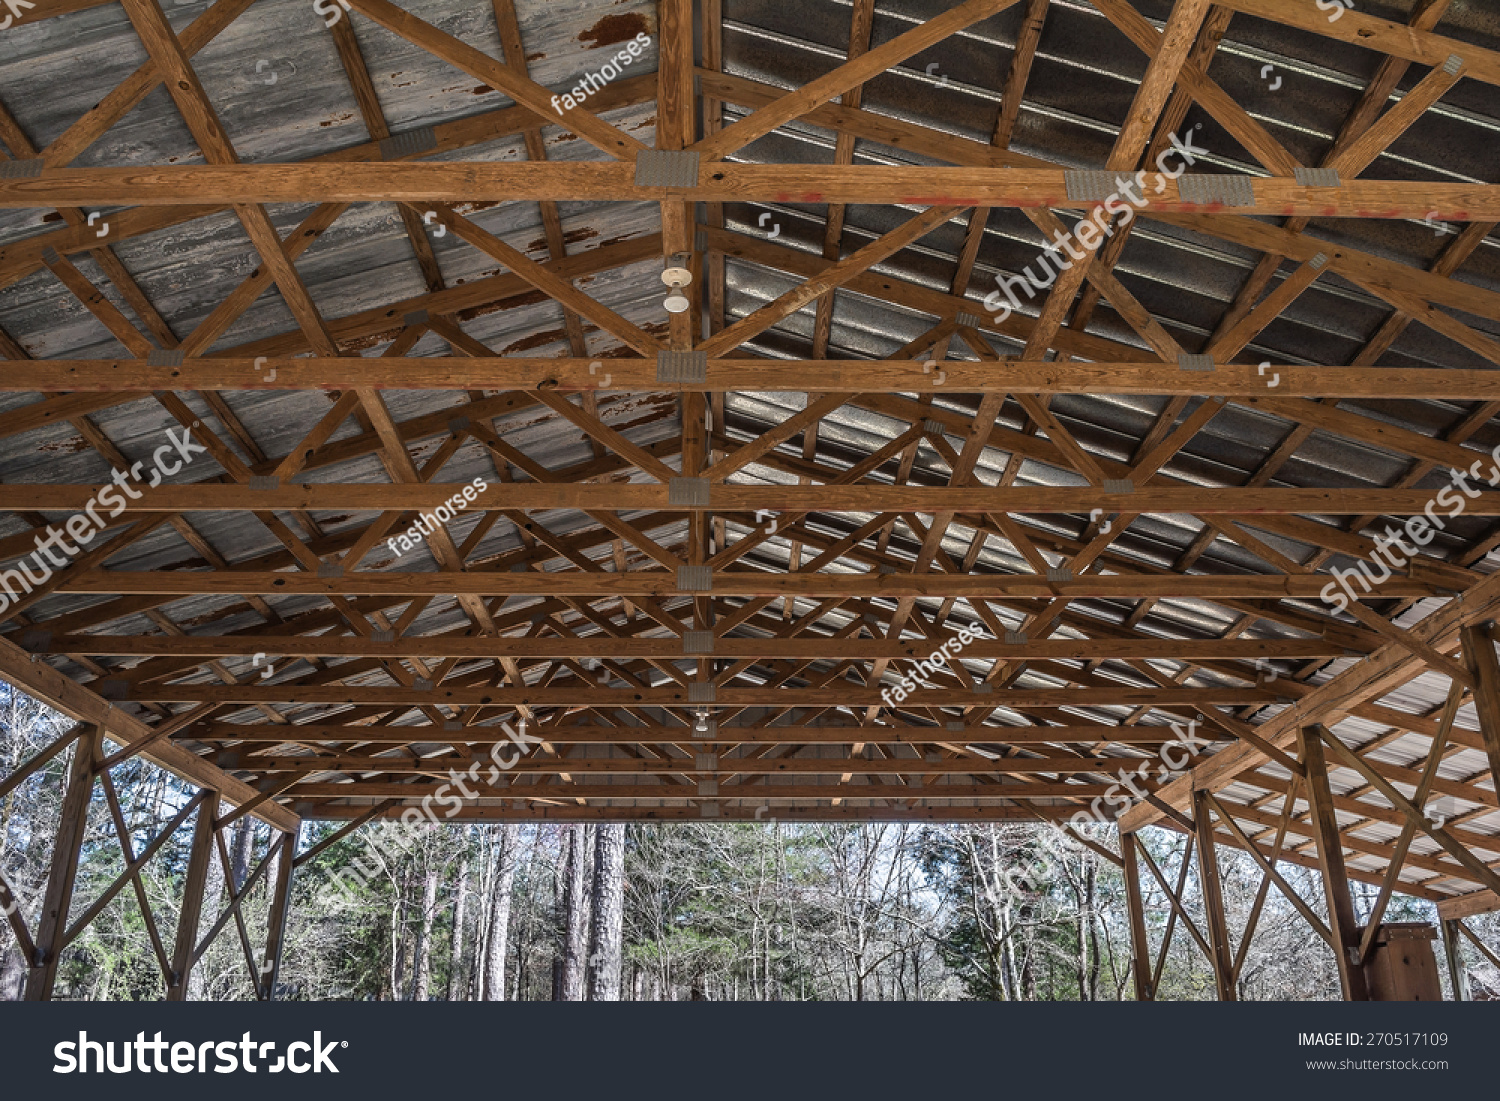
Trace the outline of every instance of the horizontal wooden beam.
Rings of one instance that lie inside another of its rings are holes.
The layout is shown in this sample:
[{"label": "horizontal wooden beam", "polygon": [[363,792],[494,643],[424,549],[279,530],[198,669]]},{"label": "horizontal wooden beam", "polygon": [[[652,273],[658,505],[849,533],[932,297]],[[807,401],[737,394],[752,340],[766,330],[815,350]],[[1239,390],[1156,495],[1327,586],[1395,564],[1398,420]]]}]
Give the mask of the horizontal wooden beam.
[{"label": "horizontal wooden beam", "polygon": [[[261,793],[169,739],[156,739],[152,729],[85,686],[81,686],[48,665],[34,660],[31,656],[8,641],[0,640],[0,677],[76,721],[98,724],[106,737],[126,747],[150,740],[152,744],[140,755],[188,783],[217,791],[223,799],[238,806],[254,799]],[[262,804],[252,814],[280,830],[289,831],[298,827],[298,816],[276,804]]]},{"label": "horizontal wooden beam", "polygon": [[[949,822],[1066,820],[1078,811],[1077,804],[985,807],[979,806],[913,806],[903,800],[895,806],[850,806],[846,804],[811,807],[755,806],[727,806],[711,815],[698,806],[666,807],[613,807],[581,806],[557,797],[559,805],[534,805],[523,807],[481,806],[466,802],[450,819],[444,820],[497,822],[698,821],[707,818],[711,820],[757,822],[779,821],[820,822],[868,821],[891,822]],[[368,814],[368,804],[308,804],[305,813],[307,820],[343,821]],[[374,818],[399,819],[404,809],[397,805],[377,813]]]},{"label": "horizontal wooden beam", "polygon": [[1486,889],[1467,894],[1455,896],[1437,903],[1438,916],[1443,920],[1461,919],[1500,910],[1500,896]]},{"label": "horizontal wooden beam", "polygon": [[[1344,489],[1153,486],[1126,493],[1074,486],[744,485],[715,483],[696,503],[673,503],[667,484],[545,484],[528,482],[493,485],[462,505],[465,511],[543,510],[565,508],[601,511],[754,512],[767,509],[800,512],[863,511],[882,513],[995,512],[1043,514],[1104,512],[1218,515],[1419,515],[1433,500],[1434,490],[1374,488]],[[142,491],[126,504],[129,512],[269,511],[274,510],[386,511],[433,510],[461,493],[469,483],[347,484],[285,484],[265,489],[223,484],[167,485]],[[100,486],[77,484],[0,484],[0,511],[81,511],[100,493]],[[1464,508],[1468,515],[1500,516],[1500,492],[1475,492]]]},{"label": "horizontal wooden beam", "polygon": [[[945,726],[875,725],[871,724],[772,726],[736,726],[718,723],[709,742],[720,745],[835,744],[897,744],[976,743],[984,745],[1089,743],[1093,744],[1157,744],[1178,737],[1170,726],[1079,724],[1048,726],[988,726],[961,723],[958,730]],[[208,722],[173,735],[177,740],[271,744],[346,743],[395,744],[431,743],[484,745],[510,740],[497,726],[462,726],[457,729],[427,725],[245,724]],[[688,725],[664,726],[548,725],[538,733],[550,744],[589,744],[624,745],[660,742],[691,744],[704,741]]]},{"label": "horizontal wooden beam", "polygon": [[0,377],[0,392],[105,392],[146,396],[158,389],[210,391],[251,390],[286,391],[372,388],[423,390],[550,390],[564,392],[869,392],[1196,395],[1208,392],[1228,397],[1338,398],[1500,400],[1500,370],[1397,369],[1359,367],[1217,364],[1212,372],[1190,372],[1162,362],[1003,362],[1003,371],[990,363],[945,360],[936,371],[914,360],[787,360],[709,358],[703,382],[658,382],[656,361],[638,358],[473,357],[309,358],[227,356],[189,359],[177,367],[150,366],[143,360],[39,360],[10,363]]},{"label": "horizontal wooden beam", "polygon": [[[37,640],[30,652],[108,656],[176,656],[213,657],[266,655],[291,657],[572,658],[678,659],[686,655],[683,638],[541,637],[404,636],[386,643],[362,636],[258,634],[243,636],[155,636],[63,635]],[[965,658],[1080,660],[1119,659],[1239,660],[1333,658],[1349,655],[1348,649],[1321,639],[1040,639],[1013,642],[984,638],[962,647]],[[712,656],[733,659],[923,659],[951,638],[895,641],[871,638],[835,638],[804,635],[796,638],[714,638]]]},{"label": "horizontal wooden beam", "polygon": [[[916,786],[861,784],[732,785],[718,784],[715,793],[700,793],[696,787],[660,782],[654,784],[524,785],[494,788],[471,785],[484,798],[609,800],[614,799],[717,801],[750,800],[757,804],[777,799],[783,805],[795,801],[846,799],[919,800],[924,806],[949,800],[993,802],[1040,798],[1095,798],[1105,790],[1104,785],[1079,783],[961,784],[927,784]],[[360,797],[401,798],[415,805],[441,788],[440,784],[363,783],[359,786]],[[295,799],[349,798],[351,787],[349,783],[303,783],[288,789],[286,796]]]},{"label": "horizontal wooden beam", "polygon": [[[145,701],[242,704],[287,703],[404,706],[590,707],[606,709],[657,706],[692,710],[704,705],[691,699],[686,686],[650,688],[600,688],[583,681],[577,685],[536,688],[447,687],[320,685],[282,685],[262,683],[235,685],[183,684],[127,685],[125,699]],[[1249,706],[1278,702],[1277,693],[1241,688],[1147,688],[1096,686],[1083,689],[1009,689],[985,692],[973,689],[920,689],[903,702],[902,707],[1050,707],[1133,706],[1189,707],[1215,704]],[[879,691],[846,683],[845,687],[820,688],[760,687],[718,687],[715,706],[834,707],[883,707]]]},{"label": "horizontal wooden beam", "polygon": [[36,11],[23,14],[22,19],[27,23],[70,13],[104,6],[114,2],[114,0],[40,0],[34,5],[24,5],[28,7],[35,7]]},{"label": "horizontal wooden beam", "polygon": [[[512,572],[372,571],[327,578],[311,573],[228,571],[127,571],[94,569],[66,577],[53,591],[63,593],[106,593],[120,595],[276,594],[441,596],[445,595],[632,596],[673,595],[689,591],[710,591],[717,596],[842,596],[872,598],[909,596],[1126,598],[1169,597],[1260,599],[1317,599],[1321,591],[1338,583],[1326,575],[1193,575],[1083,574],[1068,580],[1050,580],[1043,574],[854,574],[750,571],[712,573],[709,590],[684,589],[677,573],[663,571],[587,572],[581,570]],[[1429,597],[1441,591],[1426,582],[1395,576],[1377,589],[1379,597]],[[393,648],[370,642],[371,652],[396,657],[412,651],[411,640],[403,640]]]},{"label": "horizontal wooden beam", "polygon": [[[112,205],[167,206],[213,203],[385,202],[618,201],[786,202],[925,206],[1094,209],[1098,201],[1069,198],[1064,170],[951,167],[822,166],[715,162],[702,164],[695,186],[636,185],[634,162],[552,162],[299,163],[113,168],[46,168],[32,178],[0,179],[0,208],[45,208]],[[1376,219],[1500,220],[1500,186],[1418,181],[1346,180],[1338,187],[1302,185],[1291,178],[1242,177],[1254,197],[1246,206],[1186,201],[1179,195],[1180,180],[1165,180],[1162,194],[1148,188],[1149,209],[1156,213],[1200,213]]]},{"label": "horizontal wooden beam", "polygon": [[[762,776],[848,774],[853,775],[992,775],[1108,774],[1135,769],[1155,760],[1145,756],[1100,758],[1069,756],[992,759],[977,754],[959,757],[875,758],[840,756],[808,757],[728,757],[717,754],[701,754],[708,759],[701,768],[698,755],[677,758],[601,757],[580,758],[528,757],[516,761],[505,775],[653,775],[668,774],[753,775]],[[485,777],[488,759],[449,756],[421,759],[404,756],[242,757],[232,753],[218,755],[225,767],[261,774],[311,770],[313,775],[330,772],[407,774],[447,777],[452,769],[464,770],[477,760],[476,776]],[[505,787],[489,789],[499,794],[510,794]]]}]

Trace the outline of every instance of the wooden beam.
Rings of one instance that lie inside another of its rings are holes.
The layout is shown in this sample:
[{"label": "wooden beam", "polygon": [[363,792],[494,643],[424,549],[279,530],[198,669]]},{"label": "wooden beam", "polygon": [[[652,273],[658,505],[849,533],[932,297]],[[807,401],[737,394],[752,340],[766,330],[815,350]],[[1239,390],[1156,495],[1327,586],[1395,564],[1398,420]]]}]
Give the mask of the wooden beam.
[{"label": "wooden beam", "polygon": [[23,997],[28,1001],[51,1001],[66,933],[81,849],[88,826],[88,814],[94,782],[96,761],[101,750],[101,730],[96,726],[76,740],[69,768],[47,882],[34,938],[34,956],[30,959]]},{"label": "wooden beam", "polygon": [[1481,736],[1489,764],[1492,785],[1500,789],[1500,661],[1497,657],[1493,633],[1493,623],[1485,623],[1466,626],[1461,634],[1464,660],[1473,677],[1475,709],[1479,719]]},{"label": "wooden beam", "polygon": [[1218,999],[1222,1002],[1237,1001],[1233,964],[1234,952],[1230,942],[1223,896],[1223,885],[1218,866],[1214,830],[1212,823],[1212,796],[1207,791],[1195,792],[1194,819],[1198,840],[1200,886],[1208,927],[1208,937],[1211,949],[1210,962],[1213,968]]},{"label": "wooden beam", "polygon": [[[189,859],[183,887],[183,896],[165,997],[167,1001],[185,1001],[190,975],[196,958],[197,935],[204,904],[210,863],[213,858],[218,799],[217,793],[209,791],[198,808]],[[222,872],[227,876],[230,870],[226,868]]]},{"label": "wooden beam", "polygon": [[1121,831],[1120,839],[1127,912],[1131,937],[1132,971],[1136,1000],[1141,1002],[1154,1000],[1154,989],[1150,972],[1151,952],[1145,924],[1143,899],[1141,894],[1137,853],[1138,840],[1135,834]]},{"label": "wooden beam", "polygon": [[[635,184],[633,163],[564,162],[327,164],[306,163],[44,169],[34,178],[0,180],[0,208],[131,205],[176,206],[189,194],[200,204],[398,201],[412,203],[532,200],[646,202],[660,201],[869,203],[933,207],[1053,207],[1091,211],[1094,201],[1068,198],[1063,169],[1018,169],[1002,172],[964,167],[809,166],[723,163],[705,167],[697,185],[679,187]],[[1150,215],[1268,215],[1407,220],[1431,217],[1448,222],[1500,221],[1500,185],[1357,179],[1336,186],[1304,185],[1289,177],[1246,178],[1252,200],[1240,206],[1184,200],[1178,180],[1166,180],[1162,194],[1151,193]]]},{"label": "wooden beam", "polygon": [[[1331,489],[1152,486],[1131,492],[1106,492],[1094,487],[1050,486],[1015,487],[875,485],[711,485],[708,503],[672,503],[668,486],[633,483],[604,485],[514,483],[492,488],[464,505],[466,511],[501,511],[570,508],[608,512],[655,510],[753,513],[758,510],[809,512],[858,511],[890,513],[991,512],[1051,514],[1066,513],[1189,513],[1201,515],[1294,514],[1420,516],[1433,499],[1433,491],[1407,488]],[[162,485],[128,502],[129,512],[262,511],[284,510],[433,511],[469,485],[431,482],[423,484],[292,484],[264,489],[224,484]],[[0,511],[81,511],[98,494],[98,486],[79,484],[7,484],[0,487]],[[1500,491],[1475,492],[1464,510],[1471,516],[1500,516]]]},{"label": "wooden beam", "polygon": [[[1198,575],[1086,574],[1064,581],[1031,574],[840,574],[817,572],[780,573],[747,570],[711,574],[710,590],[684,590],[677,574],[661,571],[614,572],[573,570],[518,573],[491,571],[366,571],[334,577],[272,572],[85,570],[57,584],[58,593],[275,595],[282,594],[443,596],[551,595],[584,596],[669,596],[688,591],[710,591],[719,597],[809,596],[878,597],[959,596],[974,598],[1129,598],[1158,597],[1310,600],[1337,583],[1325,575]],[[1374,597],[1437,595],[1442,590],[1427,582],[1397,576],[1376,589]]]},{"label": "wooden beam", "polygon": [[1444,920],[1455,920],[1500,910],[1500,894],[1486,889],[1466,894],[1452,896],[1437,903],[1438,916]]},{"label": "wooden beam", "polygon": [[1462,959],[1460,933],[1462,925],[1461,920],[1442,918],[1440,924],[1446,962],[1449,970],[1453,1001],[1460,1002],[1471,1000],[1467,978],[1467,968]]},{"label": "wooden beam", "polygon": [[[983,745],[1060,744],[1138,744],[1154,746],[1178,737],[1170,726],[1084,724],[1020,726],[981,725],[971,722],[956,730],[943,725],[872,724],[757,726],[718,725],[712,739],[715,745],[892,744],[932,745],[941,742],[971,742]],[[454,729],[444,726],[313,723],[281,724],[241,724],[209,722],[182,733],[179,740],[273,745],[341,742],[377,745],[425,743],[483,745],[510,740],[499,726],[469,725]],[[687,724],[626,726],[572,724],[546,727],[546,741],[555,745],[600,744],[692,743],[696,736]]]},{"label": "wooden beam", "polygon": [[[673,782],[674,776],[694,774],[693,763],[678,761],[676,770],[660,769],[656,783],[619,783],[617,774],[593,784],[578,783],[578,770],[563,761],[551,772],[528,771],[525,776],[568,774],[574,782],[538,784],[531,783],[489,786],[476,781],[468,784],[478,799],[521,798],[613,799],[721,802],[773,798],[803,801],[838,799],[915,801],[927,805],[957,800],[982,804],[1038,798],[1094,799],[1107,789],[1101,783],[927,783],[921,786],[871,783],[769,784],[760,782],[761,773],[741,773],[757,777],[756,781],[727,783],[720,780],[715,794],[700,794],[696,788]],[[401,799],[411,806],[441,793],[441,783],[392,783],[361,780],[356,783],[304,783],[292,789],[291,795],[308,799],[362,797]],[[826,776],[846,776],[901,775],[860,770],[839,772],[839,762],[829,761]],[[723,759],[719,775],[736,772],[735,760]],[[449,759],[445,767],[468,766],[466,761]],[[377,761],[368,768],[354,771],[380,772]],[[966,773],[925,775],[963,777]],[[447,775],[442,769],[433,769],[433,775]]]},{"label": "wooden beam", "polygon": [[[266,654],[282,656],[425,657],[607,658],[680,659],[686,655],[682,638],[634,638],[542,636],[483,638],[461,635],[406,635],[385,643],[362,635],[288,634],[277,632],[225,636],[59,635],[35,642],[29,652],[57,654],[218,657]],[[1346,657],[1346,647],[1320,639],[1215,638],[1199,639],[1104,638],[1095,639],[1039,638],[1014,643],[985,637],[962,647],[965,659],[1136,660],[1163,659],[1241,661]],[[835,651],[841,659],[896,658],[921,660],[953,637],[945,634],[928,640],[812,637],[714,638],[713,657],[735,659],[819,659]]]},{"label": "wooden beam", "polygon": [[[165,702],[272,703],[283,702],[425,706],[576,706],[605,708],[654,706],[692,708],[686,686],[647,688],[601,688],[584,679],[573,686],[556,685],[540,688],[435,687],[247,684],[237,685],[168,684],[130,685],[127,699]],[[909,698],[908,707],[1082,707],[1115,705],[1189,707],[1217,704],[1245,706],[1275,703],[1278,696],[1262,690],[1223,687],[1170,689],[1100,686],[1083,689],[1009,689],[1003,692],[945,688],[920,689]],[[850,687],[796,688],[781,686],[716,688],[718,706],[824,707],[885,705],[877,689]]]},{"label": "wooden beam", "polygon": [[7,363],[0,377],[0,392],[78,393],[107,392],[124,401],[145,399],[156,389],[302,391],[375,387],[397,390],[513,390],[569,392],[658,392],[802,391],[962,394],[1115,394],[1194,396],[1209,385],[1217,395],[1248,398],[1281,397],[1280,409],[1295,407],[1290,398],[1500,400],[1500,372],[1486,369],[1436,368],[1391,369],[1353,366],[1280,366],[1265,374],[1254,365],[1219,363],[1208,377],[1157,361],[1053,362],[1005,360],[1003,372],[974,361],[943,361],[941,375],[910,360],[709,358],[703,382],[659,382],[655,359],[610,358],[607,372],[589,368],[599,360],[570,357],[344,357],[327,364],[289,355],[188,357],[179,367],[151,367],[142,360],[43,359]]},{"label": "wooden beam", "polygon": [[1341,840],[1334,809],[1323,745],[1319,732],[1314,728],[1303,727],[1298,730],[1299,756],[1304,768],[1320,871],[1324,888],[1330,927],[1334,938],[1336,959],[1343,997],[1347,1001],[1369,1000],[1364,974],[1359,962],[1360,936],[1346,874]]},{"label": "wooden beam", "polygon": [[[725,806],[715,818],[721,821],[765,822],[772,821],[807,822],[932,822],[965,823],[992,821],[1063,821],[1076,812],[1076,805],[1066,805],[928,807],[907,805],[865,806],[831,805],[804,807],[779,805],[772,799]],[[555,795],[556,804],[521,808],[466,805],[448,821],[523,822],[673,821],[700,822],[706,817],[701,807],[695,805],[629,808],[580,806]],[[357,817],[368,811],[367,807],[329,804],[318,808],[319,820],[336,821]],[[397,806],[382,811],[377,818],[398,819],[407,809]]]}]

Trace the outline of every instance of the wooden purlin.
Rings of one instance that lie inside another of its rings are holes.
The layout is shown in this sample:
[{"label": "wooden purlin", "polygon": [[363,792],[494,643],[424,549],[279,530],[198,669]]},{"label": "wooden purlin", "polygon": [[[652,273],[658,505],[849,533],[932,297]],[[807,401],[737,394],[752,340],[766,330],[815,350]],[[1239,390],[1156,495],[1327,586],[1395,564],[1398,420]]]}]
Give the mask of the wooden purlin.
[{"label": "wooden purlin", "polygon": [[[1091,211],[1094,201],[1070,198],[1063,170],[1020,168],[1001,173],[964,167],[820,167],[731,162],[708,171],[694,185],[635,184],[635,168],[627,163],[473,163],[456,172],[449,166],[427,162],[335,165],[305,163],[153,167],[149,169],[83,168],[45,169],[36,178],[0,179],[0,208],[130,205],[174,207],[188,194],[206,203],[245,205],[290,202],[380,202],[440,203],[556,199],[568,201],[774,201],[788,193],[819,202],[931,205],[1011,207],[1046,206]],[[1500,220],[1500,186],[1379,180],[1345,180],[1337,185],[1300,182],[1292,177],[1250,177],[1245,201],[1202,200],[1183,193],[1185,177],[1165,181],[1162,194],[1152,194],[1148,217],[1287,215],[1465,222]]]}]

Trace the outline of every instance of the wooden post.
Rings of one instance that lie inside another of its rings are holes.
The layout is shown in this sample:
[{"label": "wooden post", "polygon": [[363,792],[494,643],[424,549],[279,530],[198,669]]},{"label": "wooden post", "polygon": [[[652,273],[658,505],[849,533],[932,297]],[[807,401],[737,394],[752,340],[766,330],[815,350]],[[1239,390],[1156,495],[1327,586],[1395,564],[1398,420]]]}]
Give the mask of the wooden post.
[{"label": "wooden post", "polygon": [[1331,927],[1337,952],[1337,962],[1344,1001],[1369,1001],[1364,975],[1359,963],[1360,932],[1355,917],[1332,800],[1323,745],[1318,728],[1312,726],[1298,728],[1299,754],[1305,769],[1319,867],[1325,890]]},{"label": "wooden post", "polygon": [[280,834],[280,850],[277,856],[277,869],[268,921],[267,944],[257,984],[262,1000],[274,1000],[284,942],[285,927],[288,915],[290,894],[295,857],[300,835],[300,828]]},{"label": "wooden post", "polygon": [[1439,921],[1452,988],[1454,1001],[1471,1001],[1467,978],[1467,969],[1462,959],[1460,930],[1461,918],[1442,919]]},{"label": "wooden post", "polygon": [[1121,851],[1130,929],[1133,962],[1132,969],[1137,1001],[1155,1000],[1151,976],[1151,955],[1146,931],[1136,848],[1137,840],[1134,834],[1122,830],[1120,834]]},{"label": "wooden post", "polygon": [[1497,658],[1492,632],[1493,622],[1464,627],[1461,633],[1464,660],[1473,677],[1473,690],[1476,712],[1479,720],[1481,737],[1486,751],[1494,781],[1500,784],[1500,662]]},{"label": "wooden post", "polygon": [[209,791],[198,810],[173,955],[171,979],[166,992],[166,1001],[185,1001],[188,979],[193,965],[210,861],[214,853],[215,827],[219,798],[217,792]]},{"label": "wooden post", "polygon": [[1199,876],[1208,925],[1209,939],[1212,950],[1210,961],[1213,966],[1219,1001],[1237,1001],[1234,977],[1233,954],[1230,944],[1222,894],[1222,884],[1218,868],[1208,791],[1194,791],[1194,815],[1199,853]]},{"label": "wooden post", "polygon": [[101,730],[94,726],[78,739],[74,747],[45,894],[34,943],[35,951],[25,988],[24,1001],[51,1000],[59,961],[59,947],[65,934],[93,787],[96,761],[101,745]]}]

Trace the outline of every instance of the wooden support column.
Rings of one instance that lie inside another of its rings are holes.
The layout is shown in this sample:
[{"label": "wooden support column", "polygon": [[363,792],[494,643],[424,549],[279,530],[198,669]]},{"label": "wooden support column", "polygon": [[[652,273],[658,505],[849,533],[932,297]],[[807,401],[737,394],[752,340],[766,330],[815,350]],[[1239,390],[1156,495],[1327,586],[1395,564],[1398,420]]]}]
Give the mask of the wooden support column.
[{"label": "wooden support column", "polygon": [[1230,945],[1222,892],[1222,882],[1217,865],[1216,850],[1211,814],[1210,792],[1200,790],[1194,792],[1194,817],[1199,849],[1199,878],[1206,914],[1211,952],[1210,961],[1214,969],[1217,992],[1220,1001],[1237,1001],[1234,977],[1233,951]]},{"label": "wooden support column", "polygon": [[78,740],[74,747],[43,904],[34,941],[34,953],[24,992],[24,1001],[46,1001],[52,998],[61,949],[68,925],[68,918],[93,787],[96,763],[101,749],[102,738],[99,726],[92,726]]},{"label": "wooden support column", "polygon": [[209,866],[214,850],[215,833],[214,824],[218,814],[219,793],[210,791],[198,809],[172,961],[171,977],[166,993],[166,1001],[185,1001],[188,981],[193,964]]},{"label": "wooden support column", "polygon": [[1449,971],[1454,1001],[1471,1001],[1467,978],[1467,969],[1462,959],[1461,950],[1461,919],[1450,918],[1439,920],[1447,964]]},{"label": "wooden support column", "polygon": [[1492,631],[1494,626],[1493,621],[1464,627],[1461,634],[1464,661],[1473,678],[1475,705],[1480,724],[1480,730],[1494,782],[1500,785],[1500,662],[1497,658]]},{"label": "wooden support column", "polygon": [[1325,890],[1341,985],[1344,1000],[1353,1001],[1369,1000],[1364,974],[1358,962],[1360,935],[1355,916],[1344,863],[1340,837],[1335,816],[1323,745],[1317,727],[1300,727],[1298,733],[1299,755],[1306,771],[1306,778],[1319,867]]},{"label": "wooden support column", "polygon": [[1151,956],[1145,925],[1143,902],[1140,886],[1136,835],[1122,830],[1120,834],[1121,851],[1132,948],[1132,971],[1137,1001],[1153,1001],[1155,993],[1150,972]]},{"label": "wooden support column", "polygon": [[285,938],[285,928],[288,917],[291,885],[300,833],[299,828],[280,834],[280,851],[276,854],[277,868],[268,920],[266,948],[257,982],[260,1000],[274,1001]]}]

